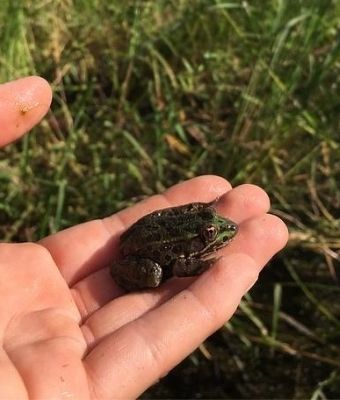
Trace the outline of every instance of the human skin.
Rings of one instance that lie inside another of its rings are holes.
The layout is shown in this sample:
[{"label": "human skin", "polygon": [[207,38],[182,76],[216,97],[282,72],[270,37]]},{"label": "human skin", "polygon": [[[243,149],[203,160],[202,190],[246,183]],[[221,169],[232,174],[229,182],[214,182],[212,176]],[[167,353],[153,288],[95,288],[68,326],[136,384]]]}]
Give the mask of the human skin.
[{"label": "human skin", "polygon": [[[262,268],[287,242],[288,234],[285,224],[277,217],[267,213],[270,206],[268,196],[260,187],[247,184],[232,188],[225,179],[215,176],[201,176],[173,186],[165,191],[107,218],[83,223],[47,237],[36,243],[0,243],[0,332],[2,340],[0,355],[0,398],[13,399],[94,399],[135,398],[163,376],[196,348],[210,335],[231,318],[242,297],[255,283]],[[212,268],[197,278],[171,279],[156,289],[125,294],[109,276],[108,264],[116,257],[119,237],[124,230],[143,215],[157,209],[197,201],[210,201],[218,197],[217,211],[239,223],[239,231],[234,241],[220,252],[221,257]],[[52,96],[49,84],[40,77],[28,77],[0,85],[0,142],[2,146],[19,138],[42,119],[49,108]]]}]

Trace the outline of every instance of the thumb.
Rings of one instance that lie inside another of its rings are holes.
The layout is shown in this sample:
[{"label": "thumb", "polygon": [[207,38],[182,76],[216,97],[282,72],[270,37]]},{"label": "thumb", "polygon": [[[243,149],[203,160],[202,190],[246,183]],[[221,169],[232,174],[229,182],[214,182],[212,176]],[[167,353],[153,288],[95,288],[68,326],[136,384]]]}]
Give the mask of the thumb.
[{"label": "thumb", "polygon": [[30,76],[6,83],[0,85],[0,147],[1,147],[21,137],[26,132],[39,122],[47,112],[50,106],[52,98],[52,94],[51,89],[47,81],[40,77],[36,76]]}]

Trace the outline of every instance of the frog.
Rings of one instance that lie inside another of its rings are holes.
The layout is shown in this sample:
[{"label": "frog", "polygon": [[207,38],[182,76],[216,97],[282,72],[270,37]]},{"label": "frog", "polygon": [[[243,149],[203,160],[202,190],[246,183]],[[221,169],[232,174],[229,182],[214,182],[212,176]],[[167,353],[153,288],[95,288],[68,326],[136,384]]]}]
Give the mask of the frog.
[{"label": "frog", "polygon": [[144,216],[132,225],[120,236],[119,247],[121,258],[117,261],[113,262],[110,268],[111,275],[117,284],[126,291],[132,291],[155,288],[159,286],[165,281],[173,277],[191,277],[200,275],[212,266],[216,261],[215,252],[230,243],[238,231],[238,225],[228,218],[222,216],[217,213],[215,206],[217,200],[209,202],[195,202],[178,206],[166,208],[154,211]]}]

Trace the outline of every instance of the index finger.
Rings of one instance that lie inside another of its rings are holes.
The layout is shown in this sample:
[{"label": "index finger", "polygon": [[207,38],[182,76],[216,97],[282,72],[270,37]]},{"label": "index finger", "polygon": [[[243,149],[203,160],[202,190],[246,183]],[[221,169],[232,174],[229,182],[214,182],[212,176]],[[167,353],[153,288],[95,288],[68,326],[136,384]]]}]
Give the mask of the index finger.
[{"label": "index finger", "polygon": [[155,210],[171,206],[183,204],[195,201],[210,201],[220,196],[232,188],[225,179],[215,176],[201,176],[173,186],[162,194],[153,196],[131,207],[103,220],[95,220],[69,228],[43,239],[39,242],[49,250],[59,269],[67,282],[72,285],[92,272],[104,267],[112,260],[117,250],[118,239],[122,231],[142,216]]}]

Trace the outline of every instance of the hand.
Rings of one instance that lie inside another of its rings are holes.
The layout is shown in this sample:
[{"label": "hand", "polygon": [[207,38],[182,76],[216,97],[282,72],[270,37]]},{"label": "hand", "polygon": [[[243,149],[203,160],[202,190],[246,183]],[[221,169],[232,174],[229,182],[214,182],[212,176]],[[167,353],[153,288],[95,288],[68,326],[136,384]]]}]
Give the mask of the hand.
[{"label": "hand", "polygon": [[[217,176],[202,176],[174,186],[166,191],[104,220],[96,220],[73,227],[41,240],[38,244],[0,244],[0,329],[2,340],[0,379],[0,397],[8,399],[37,398],[52,398],[99,399],[136,397],[170,370],[231,317],[245,292],[254,284],[260,271],[270,258],[286,244],[288,231],[280,219],[268,214],[269,199],[263,190],[253,185],[243,185],[232,189],[227,181]],[[222,251],[223,257],[208,271],[197,278],[172,279],[155,290],[126,294],[110,278],[107,266],[116,255],[119,235],[131,224],[143,215],[155,209],[196,201],[209,201],[219,196],[218,211],[240,224],[240,230],[234,241]],[[2,128],[1,144],[5,144],[17,138],[39,121],[48,109],[52,96],[48,84],[40,78],[30,77],[0,86],[0,124]]]}]

